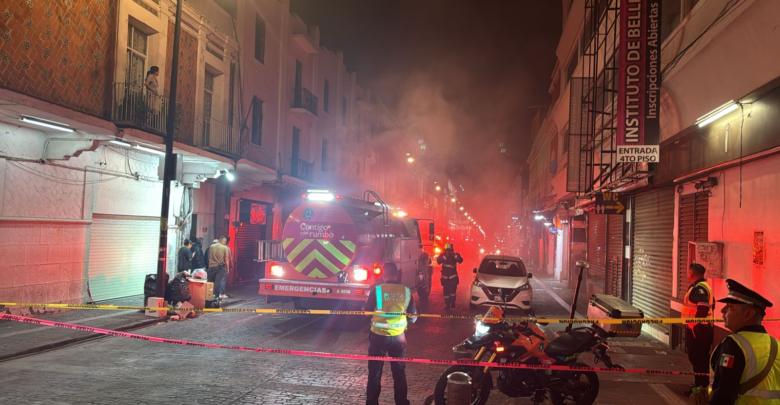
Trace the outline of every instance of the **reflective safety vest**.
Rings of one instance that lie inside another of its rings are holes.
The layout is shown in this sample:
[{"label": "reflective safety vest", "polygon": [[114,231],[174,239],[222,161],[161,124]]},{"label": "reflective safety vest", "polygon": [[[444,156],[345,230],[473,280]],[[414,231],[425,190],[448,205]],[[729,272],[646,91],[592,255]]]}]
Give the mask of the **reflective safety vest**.
[{"label": "reflective safety vest", "polygon": [[[748,332],[744,331],[728,336],[738,344],[743,353],[746,364],[739,382],[743,384],[763,371],[769,358],[771,340],[775,339],[767,333]],[[775,360],[767,376],[756,386],[737,398],[735,405],[780,405],[780,354]]]},{"label": "reflective safety vest", "polygon": [[[709,310],[705,318],[712,318],[715,306],[715,299],[711,288],[706,281],[701,281],[689,288],[689,289],[685,296],[681,312],[681,318],[685,319],[696,318],[696,315],[698,307],[698,303],[692,303],[690,300],[690,294],[697,288],[701,287],[707,289],[709,300]],[[691,328],[697,324],[689,323],[686,326]]]},{"label": "reflective safety vest", "polygon": [[[373,314],[372,321],[371,331],[376,334],[384,336],[397,336],[403,334],[407,326],[407,318],[405,314],[409,303],[411,299],[411,293],[408,287],[398,284],[381,284],[376,287],[376,311],[380,314]],[[403,315],[384,315],[380,313],[403,313]]]}]

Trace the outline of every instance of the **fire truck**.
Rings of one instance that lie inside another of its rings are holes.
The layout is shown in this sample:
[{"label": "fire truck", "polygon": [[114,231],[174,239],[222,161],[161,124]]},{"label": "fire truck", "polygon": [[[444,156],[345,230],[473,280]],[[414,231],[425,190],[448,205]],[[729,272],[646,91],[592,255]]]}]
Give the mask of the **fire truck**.
[{"label": "fire truck", "polygon": [[[383,268],[389,263],[394,263],[400,271],[402,283],[424,300],[430,295],[433,269],[425,249],[434,237],[434,224],[432,220],[410,218],[392,210],[375,192],[367,190],[361,199],[338,196],[328,190],[309,190],[303,196],[304,202],[291,213],[284,226],[281,241],[277,241],[277,260],[269,261],[265,278],[260,279],[259,294],[266,296],[268,302],[293,300],[296,308],[360,307],[367,299],[372,287],[384,281]],[[259,261],[266,261],[270,247],[267,242],[261,241]],[[428,223],[427,238],[422,237],[421,226]]]}]

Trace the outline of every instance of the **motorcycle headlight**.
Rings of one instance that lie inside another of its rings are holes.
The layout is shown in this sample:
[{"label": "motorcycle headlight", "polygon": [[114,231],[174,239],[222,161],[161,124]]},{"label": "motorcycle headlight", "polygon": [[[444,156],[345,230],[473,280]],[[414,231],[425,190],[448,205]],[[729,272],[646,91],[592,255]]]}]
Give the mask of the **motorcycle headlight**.
[{"label": "motorcycle headlight", "polygon": [[490,329],[490,327],[482,323],[483,322],[478,322],[476,325],[476,329],[475,334],[478,338],[488,333]]}]

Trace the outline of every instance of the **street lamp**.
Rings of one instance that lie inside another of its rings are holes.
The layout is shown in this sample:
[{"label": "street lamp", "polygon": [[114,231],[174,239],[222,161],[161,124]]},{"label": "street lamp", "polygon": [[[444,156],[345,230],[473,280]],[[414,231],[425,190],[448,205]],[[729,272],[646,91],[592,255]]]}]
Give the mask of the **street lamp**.
[{"label": "street lamp", "polygon": [[441,191],[441,186],[438,185],[435,187],[436,191]]},{"label": "street lamp", "polygon": [[462,205],[460,208],[460,211],[463,211],[464,209],[464,208]]},{"label": "street lamp", "polygon": [[456,201],[457,200],[453,197],[451,200],[452,203],[455,203]]}]

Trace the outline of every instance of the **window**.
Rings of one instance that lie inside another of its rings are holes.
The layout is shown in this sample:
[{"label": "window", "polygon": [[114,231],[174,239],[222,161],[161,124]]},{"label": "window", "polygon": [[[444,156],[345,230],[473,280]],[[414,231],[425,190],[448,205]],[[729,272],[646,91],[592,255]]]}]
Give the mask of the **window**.
[{"label": "window", "polygon": [[262,145],[262,134],[263,112],[263,101],[255,96],[252,103],[252,135],[251,139],[252,143],[258,145],[258,146]]},{"label": "window", "polygon": [[214,75],[206,70],[204,81],[203,115],[203,119],[202,124],[203,124],[202,145],[210,146],[209,140],[210,136],[211,122],[210,122],[212,110],[212,104],[214,85]]},{"label": "window", "polygon": [[328,113],[329,107],[329,84],[328,80],[324,80],[323,104],[323,110]]},{"label": "window", "polygon": [[255,59],[264,64],[265,40],[265,21],[258,15],[256,16],[255,33]]},{"label": "window", "polygon": [[327,170],[328,152],[328,140],[326,139],[322,139],[322,147],[321,166],[321,170],[324,172],[329,171]]},{"label": "window", "polygon": [[205,74],[204,85],[204,92],[203,115],[203,119],[210,119],[211,117],[212,103],[214,87],[214,80],[215,76],[206,70]]},{"label": "window", "polygon": [[347,124],[347,101],[346,97],[343,97],[342,108],[342,124],[345,125]]},{"label": "window", "polygon": [[132,25],[128,25],[127,54],[128,58],[127,83],[142,85],[145,79],[148,39],[148,35],[138,29]]},{"label": "window", "polygon": [[234,125],[234,109],[235,89],[235,85],[236,63],[231,61],[230,68],[229,86],[228,105],[228,125]]}]

